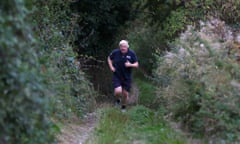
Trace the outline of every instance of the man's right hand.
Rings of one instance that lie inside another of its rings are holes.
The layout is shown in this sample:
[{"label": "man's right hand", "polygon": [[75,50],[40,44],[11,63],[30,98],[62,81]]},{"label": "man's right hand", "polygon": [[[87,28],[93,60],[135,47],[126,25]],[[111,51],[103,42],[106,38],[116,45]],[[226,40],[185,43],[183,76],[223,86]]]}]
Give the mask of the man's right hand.
[{"label": "man's right hand", "polygon": [[113,63],[111,59],[110,58],[109,56],[108,58],[107,61],[108,59],[108,64],[112,72],[115,72],[116,70],[113,65]]},{"label": "man's right hand", "polygon": [[117,70],[113,67],[111,67],[111,71],[114,72]]}]

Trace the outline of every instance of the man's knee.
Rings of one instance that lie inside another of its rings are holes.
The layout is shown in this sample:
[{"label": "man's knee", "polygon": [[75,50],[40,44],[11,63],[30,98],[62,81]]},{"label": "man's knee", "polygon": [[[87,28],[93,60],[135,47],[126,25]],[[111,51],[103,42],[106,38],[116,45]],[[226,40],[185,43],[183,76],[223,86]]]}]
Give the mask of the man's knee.
[{"label": "man's knee", "polygon": [[114,89],[115,96],[116,95],[118,95],[122,94],[122,87],[118,87]]},{"label": "man's knee", "polygon": [[124,96],[128,96],[129,92],[126,90],[124,88],[122,92]]}]

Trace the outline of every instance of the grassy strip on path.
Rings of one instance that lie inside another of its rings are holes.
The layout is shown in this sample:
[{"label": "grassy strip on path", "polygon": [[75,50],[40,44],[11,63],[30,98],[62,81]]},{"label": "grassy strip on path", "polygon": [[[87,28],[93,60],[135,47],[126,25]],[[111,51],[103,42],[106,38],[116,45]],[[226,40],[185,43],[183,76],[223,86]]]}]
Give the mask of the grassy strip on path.
[{"label": "grassy strip on path", "polygon": [[91,137],[88,141],[88,144],[185,144],[187,143],[183,135],[180,134],[173,130],[163,118],[163,115],[146,107],[151,107],[155,98],[155,92],[154,85],[149,81],[143,78],[136,78],[135,81],[139,89],[139,101],[141,105],[135,106],[128,109],[126,113],[122,113],[119,109],[110,106],[99,109],[98,116],[99,116],[98,120],[98,124],[96,127],[94,132]]},{"label": "grassy strip on path", "polygon": [[99,118],[99,123],[95,130],[92,137],[88,142],[90,144],[185,144],[186,142],[182,139],[181,135],[172,130],[163,119],[160,115],[145,107],[138,105],[140,106],[135,106],[129,109],[126,113],[122,113],[119,109],[109,107],[101,109],[99,113],[100,117]]}]

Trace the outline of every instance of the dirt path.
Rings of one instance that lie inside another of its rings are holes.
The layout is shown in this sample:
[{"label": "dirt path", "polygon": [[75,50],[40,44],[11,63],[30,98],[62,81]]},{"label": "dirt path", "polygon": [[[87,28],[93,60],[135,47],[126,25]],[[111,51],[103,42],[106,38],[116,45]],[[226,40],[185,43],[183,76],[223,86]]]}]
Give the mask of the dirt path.
[{"label": "dirt path", "polygon": [[[98,120],[96,111],[95,113],[90,113],[85,116],[83,120],[79,120],[78,118],[73,119],[70,123],[66,123],[61,129],[61,135],[60,133],[57,137],[58,144],[85,144],[91,142],[91,136],[93,135],[94,129],[97,125]],[[200,140],[191,138],[189,134],[182,129],[180,124],[170,121],[168,121],[171,127],[176,131],[183,134],[184,137],[186,137],[187,143],[190,144],[201,144],[204,143]],[[146,142],[138,141],[134,141],[133,144],[137,144],[144,143]],[[104,105],[100,107],[110,107],[110,105],[108,104],[104,104]]]},{"label": "dirt path", "polygon": [[79,121],[79,119],[77,119],[74,121],[68,124],[65,124],[61,130],[61,133],[57,138],[59,144],[85,144],[85,143],[89,138],[89,137],[94,129],[96,125],[97,121],[96,113],[90,113],[86,115],[82,121]]}]

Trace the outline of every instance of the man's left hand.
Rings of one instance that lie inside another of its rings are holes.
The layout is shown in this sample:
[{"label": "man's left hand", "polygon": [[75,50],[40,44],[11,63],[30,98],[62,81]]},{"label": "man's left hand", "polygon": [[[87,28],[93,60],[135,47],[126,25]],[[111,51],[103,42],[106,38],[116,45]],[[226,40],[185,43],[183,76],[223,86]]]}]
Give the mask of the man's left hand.
[{"label": "man's left hand", "polygon": [[128,60],[125,64],[125,67],[131,67],[132,65]]}]

